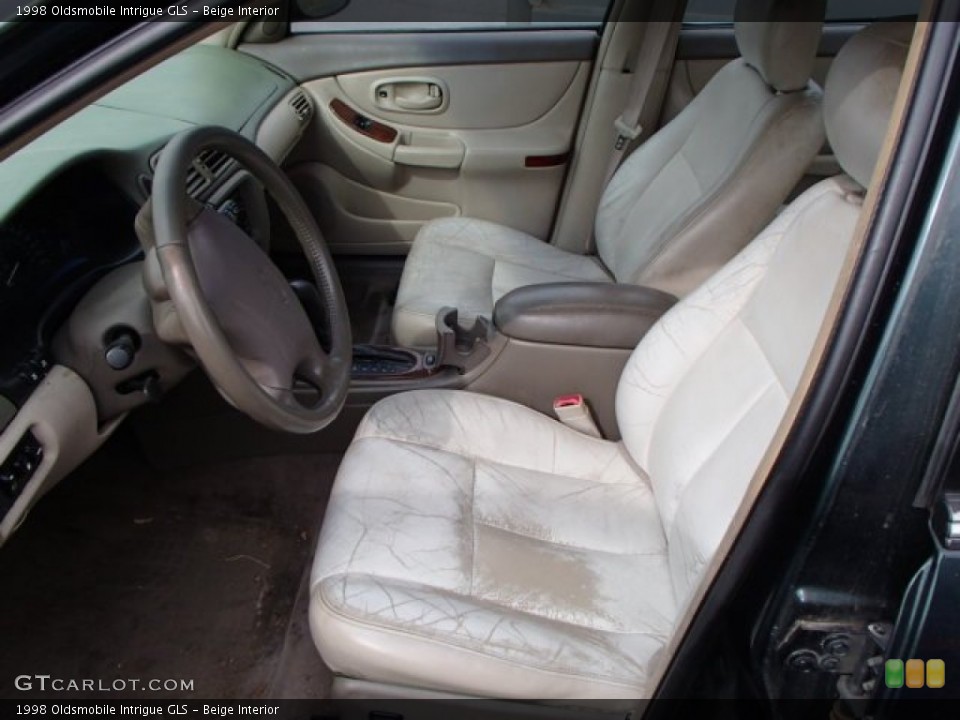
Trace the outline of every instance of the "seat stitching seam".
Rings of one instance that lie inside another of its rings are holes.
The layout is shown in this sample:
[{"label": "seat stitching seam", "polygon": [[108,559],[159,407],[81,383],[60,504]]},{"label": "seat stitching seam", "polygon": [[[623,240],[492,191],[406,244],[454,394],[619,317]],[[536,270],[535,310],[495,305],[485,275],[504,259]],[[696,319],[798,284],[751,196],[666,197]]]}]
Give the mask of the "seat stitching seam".
[{"label": "seat stitching seam", "polygon": [[472,463],[472,489],[470,501],[471,534],[472,538],[471,559],[469,582],[469,593],[472,597],[474,590],[477,559],[477,524],[475,508],[476,508],[477,472],[477,463],[475,459]]},{"label": "seat stitching seam", "polygon": [[[566,278],[573,279],[585,279],[582,275],[578,275],[572,270],[561,270],[539,267],[535,265],[504,258],[496,258],[501,264],[506,263],[523,269],[555,275]],[[596,267],[600,275],[606,276],[602,269],[594,263],[591,262],[590,265]],[[577,255],[577,257],[586,258],[591,261],[593,256],[581,255]]]},{"label": "seat stitching seam", "polygon": [[[665,231],[655,244],[649,260],[632,278],[635,283],[643,278],[645,272],[661,259],[672,245],[674,240],[709,216],[711,212],[727,194],[731,183],[736,181],[738,176],[743,176],[749,165],[756,160],[758,143],[748,143],[743,152],[743,157],[709,188],[700,202],[696,203],[670,225],[669,232]],[[770,124],[764,132],[771,132],[798,112],[809,108],[810,101],[806,100],[789,109]],[[764,106],[750,123],[755,124],[766,108]]]},{"label": "seat stitching seam", "polygon": [[[363,627],[375,626],[378,630],[402,636],[410,637],[433,644],[452,645],[461,650],[523,669],[531,669],[555,675],[570,675],[592,681],[598,681],[606,685],[636,688],[636,678],[620,677],[588,673],[560,664],[552,668],[537,662],[525,663],[505,657],[493,655],[471,647],[466,643],[455,638],[443,640],[436,636],[425,633],[415,633],[393,626],[347,613],[331,606],[322,593],[318,592],[321,602],[330,613],[339,617],[342,621]],[[637,635],[651,637],[663,641],[663,639],[648,633],[631,633]],[[647,680],[646,673],[643,673],[642,682]]]},{"label": "seat stitching seam", "polygon": [[[481,461],[507,468],[511,468],[560,477],[565,479],[598,481],[592,478],[555,472],[538,470],[520,465],[506,463],[490,459],[486,457],[457,451],[435,444],[378,434],[370,434],[355,438],[354,442],[370,439],[378,439],[427,448],[472,461]],[[632,485],[632,483],[602,483],[606,485]]]},{"label": "seat stitching seam", "polygon": [[[536,258],[523,257],[519,258],[507,252],[489,251],[479,251],[474,248],[456,244],[449,244],[445,246],[470,254],[487,261],[494,266],[498,263],[510,264],[524,269],[550,273],[574,279],[582,277],[577,275],[571,270],[562,270],[544,269],[536,264]],[[596,256],[577,253],[561,250],[543,240],[534,237],[538,247],[556,249],[558,253],[571,258],[586,259],[594,262],[583,263],[597,269],[601,275],[608,275],[599,263],[595,262]],[[434,241],[444,246],[444,238],[438,238]],[[486,240],[486,236],[480,240]],[[547,254],[553,254],[548,250]]]},{"label": "seat stitching seam", "polygon": [[[752,150],[756,145],[754,141],[759,135],[755,136],[749,131],[758,124],[763,125],[762,120],[764,116],[769,114],[769,110],[782,97],[776,93],[771,93],[750,119],[748,129],[738,147],[735,155],[741,157],[750,155]],[[693,134],[692,130],[685,142],[680,146],[679,151],[697,181],[698,186],[702,191],[706,190],[709,196],[720,185],[725,184],[726,180],[734,174],[736,169],[743,161],[736,163],[734,169],[729,169],[714,183],[707,189],[697,174],[697,170],[684,154]],[[796,105],[787,109],[783,116],[774,116],[768,129],[774,127],[778,121],[778,117],[788,116],[792,113]],[[806,104],[802,100],[799,105]]]},{"label": "seat stitching seam", "polygon": [[791,393],[787,389],[786,383],[780,376],[776,365],[771,359],[752,329],[742,317],[740,321],[746,333],[769,367],[776,383],[788,397]]},{"label": "seat stitching seam", "polygon": [[[687,362],[679,372],[661,401],[655,417],[651,419],[652,428],[648,435],[644,450],[645,456],[649,458],[651,448],[654,444],[654,438],[656,434],[661,416],[671,402],[674,395],[694,368],[720,341],[731,327],[739,320],[739,316],[757,290],[758,285],[766,275],[766,269],[764,275],[753,281],[753,287],[744,293],[737,309],[717,327],[710,341],[695,355],[686,357]],[[777,249],[774,249],[767,259],[772,258]]]},{"label": "seat stitching seam", "polygon": [[714,447],[706,457],[699,463],[695,469],[688,473],[686,482],[680,492],[673,496],[671,526],[673,525],[682,502],[682,498],[686,493],[690,484],[693,480],[717,453],[726,441],[747,417],[751,411],[770,389],[779,385],[775,375],[752,400],[744,409],[735,422],[731,424],[724,436],[718,440]]},{"label": "seat stitching seam", "polygon": [[732,423],[723,437],[719,438],[713,449],[693,471],[689,473],[688,480],[680,494],[681,496],[685,493],[689,483],[715,455],[724,444],[726,440],[730,437],[747,417],[751,411],[767,393],[771,388],[779,386],[779,383],[775,373],[772,372],[773,378],[758,391],[744,407],[743,411],[739,415],[736,420]]},{"label": "seat stitching seam", "polygon": [[[477,595],[465,595],[454,591],[423,584],[428,591],[449,594],[457,599],[477,604],[492,612],[499,611],[512,612],[546,622],[607,635],[651,637],[657,639],[664,639],[664,632],[629,630],[606,629],[539,614],[525,610],[519,607],[504,605]],[[378,576],[357,572],[347,572],[325,577],[315,586],[320,590],[319,594],[325,603],[332,611],[347,617],[355,617],[362,622],[367,622],[360,618],[359,611],[354,615],[350,615],[345,612],[331,606],[324,596],[321,586],[327,581],[333,578],[354,576],[372,578],[378,583],[385,581],[391,581],[411,586],[411,581],[400,578]],[[368,624],[377,624],[390,630],[388,623],[374,621]],[[345,608],[354,609],[349,604],[345,603]]]}]

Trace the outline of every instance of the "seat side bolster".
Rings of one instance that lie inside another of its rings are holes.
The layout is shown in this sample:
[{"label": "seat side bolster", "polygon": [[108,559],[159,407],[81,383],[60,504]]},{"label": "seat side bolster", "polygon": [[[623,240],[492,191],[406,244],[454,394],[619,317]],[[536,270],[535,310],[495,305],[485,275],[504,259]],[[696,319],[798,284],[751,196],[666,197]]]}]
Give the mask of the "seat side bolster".
[{"label": "seat side bolster", "polygon": [[[334,672],[352,677],[377,679],[382,682],[422,686],[429,676],[431,689],[486,696],[496,687],[498,697],[529,699],[534,686],[538,697],[581,699],[633,699],[647,696],[645,668],[663,646],[662,637],[633,635],[608,635],[514,612],[510,622],[503,623],[504,609],[487,609],[470,598],[462,598],[427,587],[417,587],[378,578],[374,586],[364,576],[341,575],[316,582],[312,589],[309,618],[311,633],[318,646],[324,648],[324,660]],[[585,652],[599,663],[580,668],[574,660]],[[620,659],[616,666],[600,667],[600,662]],[[384,608],[384,612],[360,610],[361,604],[366,608]],[[338,600],[343,596],[352,599],[348,606]],[[429,627],[437,628],[437,637],[430,636]],[[616,645],[635,646],[617,651]],[[571,653],[569,666],[562,659]],[[470,632],[479,633],[471,641]]]}]

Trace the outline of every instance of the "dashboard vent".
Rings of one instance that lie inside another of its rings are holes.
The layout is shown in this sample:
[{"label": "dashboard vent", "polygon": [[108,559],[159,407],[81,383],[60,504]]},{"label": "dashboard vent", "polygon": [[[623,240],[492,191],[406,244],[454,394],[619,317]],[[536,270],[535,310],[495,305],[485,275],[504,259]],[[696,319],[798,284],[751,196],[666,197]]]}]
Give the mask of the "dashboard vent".
[{"label": "dashboard vent", "polygon": [[187,193],[192,197],[196,198],[217,181],[236,166],[236,161],[226,154],[217,150],[204,150],[199,153],[187,174],[186,183]]},{"label": "dashboard vent", "polygon": [[297,117],[301,123],[305,123],[309,119],[312,114],[313,108],[311,102],[301,90],[295,94],[289,101]]}]

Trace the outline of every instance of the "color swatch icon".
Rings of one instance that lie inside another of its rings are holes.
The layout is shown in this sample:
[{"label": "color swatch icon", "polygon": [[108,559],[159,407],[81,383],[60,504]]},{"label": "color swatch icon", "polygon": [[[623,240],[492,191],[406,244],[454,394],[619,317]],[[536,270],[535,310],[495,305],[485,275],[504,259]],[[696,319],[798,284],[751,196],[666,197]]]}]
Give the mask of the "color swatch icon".
[{"label": "color swatch icon", "polygon": [[937,659],[927,660],[926,667],[926,683],[929,688],[940,688],[944,687],[945,681],[945,664],[943,660]]},{"label": "color swatch icon", "polygon": [[911,659],[906,662],[905,666],[906,686],[909,688],[921,688],[924,686],[925,672],[925,665],[923,661],[918,659]]},{"label": "color swatch icon", "polygon": [[919,659],[910,659],[905,662],[899,659],[890,659],[885,662],[884,671],[884,676],[886,687],[893,689],[905,687],[910,688],[919,688],[926,687],[936,689],[944,687],[945,683],[945,662],[940,659],[932,659],[925,662]]},{"label": "color swatch icon", "polygon": [[904,684],[904,664],[902,660],[896,659],[888,659],[885,664],[885,683],[887,687],[893,689],[902,687]]}]

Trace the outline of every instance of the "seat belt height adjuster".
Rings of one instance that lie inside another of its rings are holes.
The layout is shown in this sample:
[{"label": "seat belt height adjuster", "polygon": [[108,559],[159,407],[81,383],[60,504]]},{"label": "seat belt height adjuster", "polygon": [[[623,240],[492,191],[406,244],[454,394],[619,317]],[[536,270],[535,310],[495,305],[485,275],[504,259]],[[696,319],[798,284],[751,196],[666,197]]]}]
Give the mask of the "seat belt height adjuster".
[{"label": "seat belt height adjuster", "polygon": [[626,147],[627,143],[634,140],[642,134],[643,129],[641,123],[630,124],[625,121],[621,115],[615,120],[614,125],[617,132],[617,137],[615,143],[615,150],[620,151]]}]

